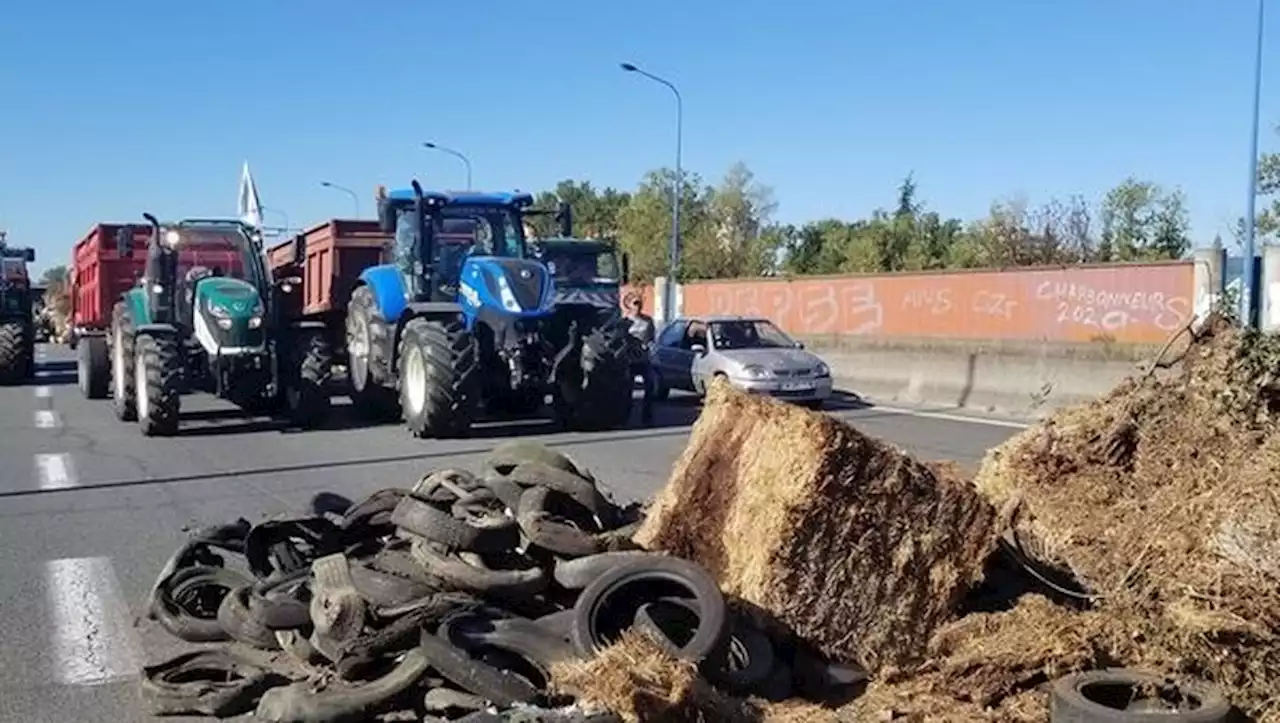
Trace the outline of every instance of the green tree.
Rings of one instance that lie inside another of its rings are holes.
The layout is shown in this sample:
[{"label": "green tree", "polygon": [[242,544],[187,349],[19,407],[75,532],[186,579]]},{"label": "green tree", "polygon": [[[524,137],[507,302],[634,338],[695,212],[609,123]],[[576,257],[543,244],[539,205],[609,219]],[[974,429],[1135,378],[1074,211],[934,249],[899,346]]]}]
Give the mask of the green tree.
[{"label": "green tree", "polygon": [[69,273],[67,265],[56,265],[45,270],[40,279],[40,284],[44,286],[48,286],[56,284],[66,284]]},{"label": "green tree", "polygon": [[1189,220],[1185,205],[1185,198],[1180,190],[1168,191],[1157,184],[1130,177],[1108,192],[1102,204],[1100,214],[1102,224],[1101,261],[1141,261],[1180,258],[1190,247]]},{"label": "green tree", "polygon": [[[620,214],[618,224],[620,246],[630,255],[632,280],[647,282],[658,276],[666,276],[668,272],[668,253],[671,230],[672,192],[676,176],[674,171],[666,168],[648,172]],[[706,243],[704,238],[708,224],[708,200],[712,190],[703,187],[699,176],[685,170],[681,184],[681,228],[682,248],[680,272],[683,278],[706,278],[701,276],[689,276],[688,254],[697,256]]]},{"label": "green tree", "polygon": [[[1256,235],[1266,243],[1280,243],[1280,152],[1271,152],[1260,157],[1258,172],[1258,191],[1261,208],[1258,212],[1256,223]],[[1276,130],[1280,135],[1280,126]]]}]

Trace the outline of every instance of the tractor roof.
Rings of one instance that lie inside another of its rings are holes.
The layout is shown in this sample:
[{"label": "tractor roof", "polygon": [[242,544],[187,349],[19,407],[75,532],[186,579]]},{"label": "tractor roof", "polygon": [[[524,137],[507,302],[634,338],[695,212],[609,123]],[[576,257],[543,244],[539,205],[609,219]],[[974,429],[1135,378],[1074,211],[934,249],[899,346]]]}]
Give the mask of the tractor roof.
[{"label": "tractor roof", "polygon": [[[523,192],[491,192],[461,191],[438,191],[424,190],[424,197],[445,205],[506,206],[524,207],[533,203],[533,195]],[[415,198],[413,189],[397,189],[387,192],[387,200],[398,203],[413,202]]]}]

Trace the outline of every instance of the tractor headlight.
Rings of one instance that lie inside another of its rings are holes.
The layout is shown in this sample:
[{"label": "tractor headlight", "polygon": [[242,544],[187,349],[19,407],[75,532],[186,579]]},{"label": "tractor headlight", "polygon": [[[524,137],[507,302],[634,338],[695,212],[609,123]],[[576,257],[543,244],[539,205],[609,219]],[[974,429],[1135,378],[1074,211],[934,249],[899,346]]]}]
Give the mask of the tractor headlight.
[{"label": "tractor headlight", "polygon": [[265,314],[265,308],[260,298],[256,302],[252,314],[247,323],[249,329],[257,329],[261,327],[263,322],[263,318]]},{"label": "tractor headlight", "polygon": [[206,307],[210,314],[216,318],[221,319],[230,319],[230,313],[223,307],[215,303],[211,300],[206,300]]},{"label": "tractor headlight", "polygon": [[181,236],[178,231],[171,229],[164,233],[164,242],[171,248],[179,245],[181,241]]},{"label": "tractor headlight", "polygon": [[513,312],[519,312],[523,311],[519,303],[516,299],[507,280],[503,275],[498,278],[499,296],[504,308],[508,311]]}]

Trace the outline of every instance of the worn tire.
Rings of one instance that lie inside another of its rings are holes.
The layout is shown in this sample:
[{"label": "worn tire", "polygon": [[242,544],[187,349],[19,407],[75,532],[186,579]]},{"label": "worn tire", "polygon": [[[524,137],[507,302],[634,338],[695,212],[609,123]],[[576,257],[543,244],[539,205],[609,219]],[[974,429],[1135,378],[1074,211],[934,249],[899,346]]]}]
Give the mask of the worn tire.
[{"label": "worn tire", "polygon": [[[1220,688],[1205,682],[1176,685],[1162,676],[1132,669],[1114,668],[1073,674],[1059,679],[1052,685],[1050,701],[1050,723],[1141,723],[1145,721],[1168,723],[1219,723],[1228,719],[1230,706]],[[1149,686],[1162,693],[1175,691],[1182,696],[1194,700],[1199,704],[1191,708],[1174,711],[1157,709],[1147,710],[1127,710],[1121,699],[1128,699]]]},{"label": "worn tire", "polygon": [[22,320],[9,320],[0,323],[0,384],[19,384],[31,378],[34,373],[34,360],[31,352],[33,348],[31,331],[28,324]]},{"label": "worn tire", "polygon": [[94,336],[83,339],[77,350],[77,369],[78,385],[87,399],[101,399],[107,397],[109,393],[110,358],[106,338],[99,336]]},{"label": "worn tire", "polygon": [[459,322],[447,323],[419,317],[410,320],[402,330],[399,355],[399,373],[402,416],[410,431],[418,438],[435,437],[439,438],[460,436],[468,432],[479,411],[480,376],[479,371],[479,347],[474,337]]},{"label": "worn tire", "polygon": [[169,335],[153,335],[145,333],[135,336],[135,380],[138,421],[145,436],[167,436],[175,434],[179,428],[182,369],[181,353],[177,339]]},{"label": "worn tire", "polygon": [[115,414],[119,420],[127,422],[137,421],[136,392],[134,387],[135,345],[133,322],[127,309],[123,303],[117,303],[113,309],[112,334],[110,370],[111,382],[111,392]]},{"label": "worn tire", "polygon": [[[377,420],[395,420],[399,411],[394,390],[387,386],[390,369],[390,359],[386,358],[391,349],[392,329],[378,313],[373,292],[366,286],[361,285],[354,290],[347,306],[345,333],[345,343],[348,354],[348,372],[351,400],[355,411],[366,418]],[[362,336],[368,346],[363,362],[352,353],[353,345],[358,348]]]},{"label": "worn tire", "polygon": [[673,590],[683,589],[684,594],[678,596],[691,598],[690,604],[697,607],[698,628],[679,652],[679,657],[698,663],[714,658],[723,649],[729,630],[726,603],[716,583],[700,565],[680,558],[665,556],[654,556],[621,564],[598,577],[583,591],[574,606],[575,613],[572,632],[574,645],[581,655],[589,657],[615,640],[620,633],[631,626],[641,606],[658,598],[671,596]]},{"label": "worn tire", "polygon": [[285,409],[291,424],[307,429],[321,427],[328,421],[332,407],[327,385],[330,380],[334,354],[324,329],[299,331],[290,338],[290,347],[285,353],[289,359],[288,378],[284,391]]},{"label": "worn tire", "polygon": [[628,333],[620,323],[610,323],[589,333],[583,341],[580,360],[581,372],[580,384],[570,389],[567,382],[562,383],[561,392],[564,402],[562,407],[565,421],[569,428],[578,431],[602,431],[624,427],[630,418],[634,385],[628,351]]}]

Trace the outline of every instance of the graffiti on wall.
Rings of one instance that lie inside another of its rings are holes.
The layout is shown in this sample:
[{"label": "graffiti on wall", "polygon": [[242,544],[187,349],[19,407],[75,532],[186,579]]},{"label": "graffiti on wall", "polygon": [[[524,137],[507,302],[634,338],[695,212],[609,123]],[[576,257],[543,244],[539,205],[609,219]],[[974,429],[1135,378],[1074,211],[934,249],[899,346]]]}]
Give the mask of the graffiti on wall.
[{"label": "graffiti on wall", "polygon": [[1126,343],[1158,343],[1190,320],[1193,310],[1193,265],[1189,262],[1145,265],[1122,265],[1052,269],[816,278],[785,280],[761,279],[691,283],[683,287],[683,314],[734,314],[766,316],[796,335],[855,335],[1000,340],[1009,339],[1088,342],[1105,340]]}]

